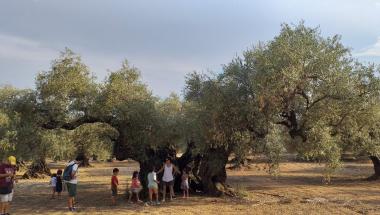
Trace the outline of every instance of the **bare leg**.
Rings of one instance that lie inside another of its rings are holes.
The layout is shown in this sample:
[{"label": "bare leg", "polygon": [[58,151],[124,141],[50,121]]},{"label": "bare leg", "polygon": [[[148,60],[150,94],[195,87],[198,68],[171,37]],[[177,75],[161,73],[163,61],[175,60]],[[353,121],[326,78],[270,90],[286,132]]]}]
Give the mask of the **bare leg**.
[{"label": "bare leg", "polygon": [[130,190],[129,192],[129,197],[128,201],[130,204],[131,200],[133,194]]},{"label": "bare leg", "polygon": [[3,202],[3,208],[4,214],[8,213],[9,207],[9,202],[5,202],[4,204]]},{"label": "bare leg", "polygon": [[158,204],[159,200],[158,190],[155,191],[156,202],[157,202]]},{"label": "bare leg", "polygon": [[54,199],[55,197],[55,188],[53,188],[52,197],[50,198]]},{"label": "bare leg", "polygon": [[112,196],[111,200],[112,198],[112,204],[115,205],[116,205],[116,196]]},{"label": "bare leg", "polygon": [[149,189],[149,201],[152,202],[153,197],[152,199],[153,191],[152,189],[151,189]]},{"label": "bare leg", "polygon": [[137,202],[142,202],[139,198],[139,192],[136,193]]},{"label": "bare leg", "polygon": [[171,201],[174,195],[174,190],[173,185],[169,185],[170,191],[170,199]]},{"label": "bare leg", "polygon": [[73,199],[74,198],[70,197],[69,198],[67,201],[67,206],[70,208],[74,207],[73,206]]},{"label": "bare leg", "polygon": [[165,201],[166,193],[166,185],[164,181],[163,190],[163,201]]},{"label": "bare leg", "polygon": [[4,203],[0,202],[0,213],[3,214],[4,212]]}]

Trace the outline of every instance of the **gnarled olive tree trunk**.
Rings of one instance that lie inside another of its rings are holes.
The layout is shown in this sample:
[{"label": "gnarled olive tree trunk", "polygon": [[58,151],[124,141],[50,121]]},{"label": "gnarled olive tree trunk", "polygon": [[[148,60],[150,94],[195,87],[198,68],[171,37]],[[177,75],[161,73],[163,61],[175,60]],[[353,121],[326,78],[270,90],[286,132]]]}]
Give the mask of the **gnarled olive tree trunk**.
[{"label": "gnarled olive tree trunk", "polygon": [[22,178],[26,179],[35,178],[43,178],[47,175],[50,176],[51,174],[51,172],[47,165],[45,158],[42,158],[41,156],[41,158],[33,160],[33,162],[29,165],[27,170],[22,177]]},{"label": "gnarled olive tree trunk", "polygon": [[[202,191],[204,194],[217,196],[222,194],[233,195],[231,191],[227,188],[226,183],[227,174],[225,169],[230,153],[226,148],[210,148],[200,155],[199,153],[195,154],[193,153],[195,146],[194,142],[189,142],[187,149],[181,157],[176,157],[177,153],[176,150],[170,147],[148,148],[141,150],[137,150],[126,144],[123,133],[121,133],[115,144],[114,151],[115,158],[119,160],[132,159],[136,161],[140,164],[140,172],[139,177],[144,189],[143,190],[143,195],[147,195],[147,176],[150,170],[154,166],[159,169],[163,165],[165,158],[170,157],[172,158],[172,163],[182,172],[185,167],[191,167],[193,175],[190,179],[190,189],[193,191]],[[174,189],[175,187],[175,192],[180,192],[181,175],[176,175]],[[157,175],[159,181],[161,181],[163,173]]]},{"label": "gnarled olive tree trunk", "polygon": [[369,157],[371,160],[373,164],[374,170],[374,174],[367,179],[371,180],[376,180],[380,178],[380,161],[379,157],[375,156],[369,156]]},{"label": "gnarled olive tree trunk", "polygon": [[226,165],[228,161],[228,158],[230,154],[226,149],[222,148],[209,148],[206,152],[202,157],[200,161],[199,170],[197,175],[201,181],[201,185],[203,192],[209,195],[219,196],[223,194],[234,195],[232,191],[227,187],[226,182],[227,177],[226,170]]},{"label": "gnarled olive tree trunk", "polygon": [[82,161],[81,162],[80,166],[83,167],[91,167],[89,160],[89,158],[85,153],[81,152],[80,151],[77,155],[77,157],[84,158],[80,160]]}]

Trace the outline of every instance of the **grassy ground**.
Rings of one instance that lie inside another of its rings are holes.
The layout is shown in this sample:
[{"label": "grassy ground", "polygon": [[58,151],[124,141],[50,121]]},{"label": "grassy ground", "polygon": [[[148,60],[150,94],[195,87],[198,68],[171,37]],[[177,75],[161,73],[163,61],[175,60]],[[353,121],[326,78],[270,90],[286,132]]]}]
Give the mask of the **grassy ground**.
[{"label": "grassy ground", "polygon": [[[250,169],[228,171],[229,184],[240,192],[244,198],[216,198],[197,196],[193,196],[186,200],[178,198],[159,206],[145,206],[141,204],[127,204],[121,193],[117,206],[110,206],[110,192],[109,187],[112,168],[117,167],[121,170],[119,180],[122,185],[120,191],[125,191],[125,182],[130,179],[131,173],[138,168],[137,164],[132,162],[116,162],[112,163],[97,163],[91,168],[81,168],[79,175],[78,200],[78,214],[111,214],[115,215],[128,214],[279,214],[283,215],[290,214],[380,214],[380,185],[378,181],[368,182],[361,179],[371,174],[371,164],[351,163],[346,163],[341,170],[333,179],[333,183],[329,185],[323,185],[321,175],[322,167],[317,164],[288,162],[281,165],[281,175],[275,180],[265,172],[265,164],[252,165]],[[49,179],[40,179],[36,180],[20,180],[17,186],[14,201],[11,209],[12,214],[40,214],[47,215],[70,214],[66,208],[66,193],[59,199],[50,200],[50,189],[48,185]],[[52,164],[52,168],[57,168],[60,164]]]}]

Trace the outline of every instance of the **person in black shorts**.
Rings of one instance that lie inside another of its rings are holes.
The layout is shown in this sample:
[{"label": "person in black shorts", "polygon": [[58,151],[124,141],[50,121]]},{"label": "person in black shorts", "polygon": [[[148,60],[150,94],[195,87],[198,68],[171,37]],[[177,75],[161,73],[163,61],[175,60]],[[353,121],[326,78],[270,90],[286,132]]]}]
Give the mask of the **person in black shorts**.
[{"label": "person in black shorts", "polygon": [[62,175],[62,171],[63,170],[59,169],[57,171],[57,177],[56,175],[57,180],[56,185],[56,190],[58,198],[60,197],[63,189],[63,182]]}]

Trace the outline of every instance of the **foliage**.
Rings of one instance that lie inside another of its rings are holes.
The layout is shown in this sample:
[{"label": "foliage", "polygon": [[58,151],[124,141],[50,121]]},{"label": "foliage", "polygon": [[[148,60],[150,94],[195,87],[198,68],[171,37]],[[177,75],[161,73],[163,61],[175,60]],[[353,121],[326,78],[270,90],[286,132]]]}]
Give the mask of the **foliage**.
[{"label": "foliage", "polygon": [[[52,158],[56,160],[67,159],[80,152],[88,156],[94,155],[102,159],[116,155],[118,159],[131,158],[143,164],[157,157],[160,150],[166,153],[187,152],[192,161],[196,157],[201,159],[200,170],[215,166],[211,162],[217,162],[218,168],[223,168],[230,155],[234,154],[239,162],[252,151],[266,154],[271,163],[270,172],[277,177],[281,153],[285,151],[294,152],[305,158],[326,164],[325,179],[329,180],[332,173],[339,167],[341,155],[344,151],[352,151],[358,155],[380,155],[380,123],[379,95],[380,89],[379,66],[362,64],[353,59],[348,48],[341,43],[340,36],[323,37],[319,29],[306,27],[303,22],[296,25],[283,24],[280,33],[272,40],[252,47],[223,67],[223,71],[217,74],[202,74],[195,72],[187,75],[183,99],[173,93],[165,100],[154,97],[146,84],[142,83],[140,71],[125,60],[119,70],[112,71],[103,82],[98,82],[78,55],[66,48],[52,64],[50,70],[37,74],[35,90],[20,90],[10,87],[0,88],[0,146],[3,152],[15,154],[23,160]],[[225,171],[216,170],[205,177],[225,179]],[[193,144],[191,151],[187,151],[189,143]]]},{"label": "foliage", "polygon": [[71,135],[72,142],[76,153],[83,153],[86,157],[95,156],[100,160],[104,160],[112,158],[113,145],[111,140],[116,138],[118,135],[118,131],[113,128],[107,124],[101,123],[95,123],[91,124],[86,124],[82,125],[73,131]]},{"label": "foliage", "polygon": [[61,53],[60,57],[52,62],[51,70],[39,73],[36,79],[36,89],[38,96],[40,109],[45,112],[44,116],[48,118],[47,120],[65,122],[83,116],[88,113],[94,102],[97,91],[97,86],[94,82],[94,78],[90,73],[86,65],[82,63],[81,58],[69,49],[66,48],[64,52]]}]

